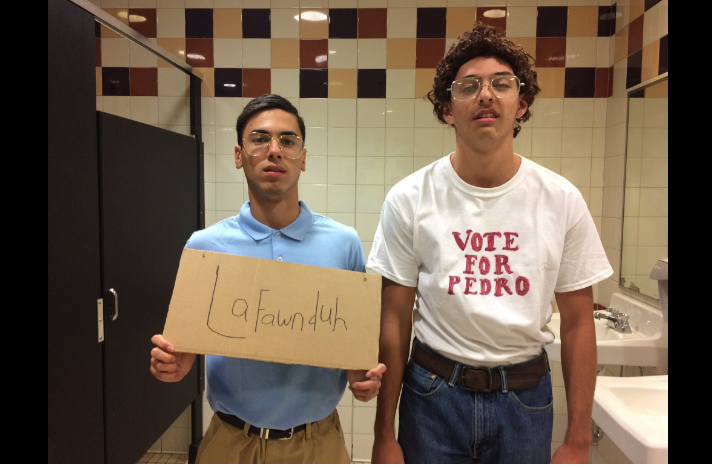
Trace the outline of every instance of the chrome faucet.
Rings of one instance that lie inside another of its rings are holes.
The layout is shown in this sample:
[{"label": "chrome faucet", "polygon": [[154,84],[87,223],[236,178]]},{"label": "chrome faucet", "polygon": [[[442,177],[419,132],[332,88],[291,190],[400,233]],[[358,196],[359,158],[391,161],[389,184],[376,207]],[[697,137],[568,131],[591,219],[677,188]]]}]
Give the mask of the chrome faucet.
[{"label": "chrome faucet", "polygon": [[610,307],[604,310],[608,313],[598,311],[594,311],[594,319],[605,319],[608,327],[612,328],[621,333],[628,334],[633,333],[629,325],[629,315],[622,313],[615,309]]}]

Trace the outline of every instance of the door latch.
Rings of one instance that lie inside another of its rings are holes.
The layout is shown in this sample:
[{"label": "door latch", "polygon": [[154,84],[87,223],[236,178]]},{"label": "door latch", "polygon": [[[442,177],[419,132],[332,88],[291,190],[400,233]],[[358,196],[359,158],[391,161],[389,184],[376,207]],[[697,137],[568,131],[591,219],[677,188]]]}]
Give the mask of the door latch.
[{"label": "door latch", "polygon": [[103,320],[104,316],[103,309],[103,299],[101,298],[97,300],[98,328],[98,342],[100,343],[104,341],[104,324]]}]

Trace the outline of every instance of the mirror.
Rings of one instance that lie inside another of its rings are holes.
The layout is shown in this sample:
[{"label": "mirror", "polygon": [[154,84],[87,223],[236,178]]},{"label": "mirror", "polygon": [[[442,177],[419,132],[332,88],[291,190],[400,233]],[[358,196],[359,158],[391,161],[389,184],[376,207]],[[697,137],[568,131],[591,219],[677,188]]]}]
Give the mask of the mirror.
[{"label": "mirror", "polygon": [[628,96],[627,142],[622,246],[621,271],[620,285],[659,300],[657,282],[648,278],[657,260],[668,257],[668,80],[666,74],[660,78],[630,90]]}]

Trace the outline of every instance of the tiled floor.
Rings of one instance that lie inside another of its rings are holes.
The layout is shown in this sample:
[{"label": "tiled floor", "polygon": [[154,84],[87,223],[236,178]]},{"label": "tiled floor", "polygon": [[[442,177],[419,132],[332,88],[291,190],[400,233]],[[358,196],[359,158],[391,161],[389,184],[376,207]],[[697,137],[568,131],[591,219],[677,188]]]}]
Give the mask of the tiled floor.
[{"label": "tiled floor", "polygon": [[187,463],[188,459],[188,454],[179,454],[157,453],[147,453],[136,463],[143,464],[147,463],[152,464],[183,464]]}]

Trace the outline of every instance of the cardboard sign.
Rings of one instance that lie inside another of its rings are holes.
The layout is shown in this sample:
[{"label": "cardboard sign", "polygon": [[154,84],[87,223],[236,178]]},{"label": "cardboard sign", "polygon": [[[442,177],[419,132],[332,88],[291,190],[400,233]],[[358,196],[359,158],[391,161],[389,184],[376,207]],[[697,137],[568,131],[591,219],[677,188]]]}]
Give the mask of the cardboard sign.
[{"label": "cardboard sign", "polygon": [[291,364],[300,364],[341,369],[372,369],[377,365],[380,325],[381,291],[381,277],[377,275],[189,249],[184,249],[163,334],[176,351],[227,356]]}]

